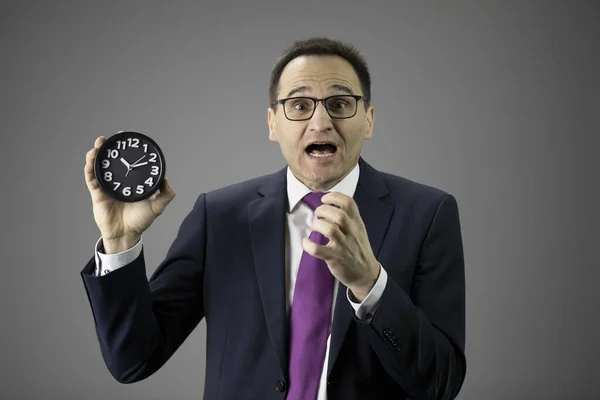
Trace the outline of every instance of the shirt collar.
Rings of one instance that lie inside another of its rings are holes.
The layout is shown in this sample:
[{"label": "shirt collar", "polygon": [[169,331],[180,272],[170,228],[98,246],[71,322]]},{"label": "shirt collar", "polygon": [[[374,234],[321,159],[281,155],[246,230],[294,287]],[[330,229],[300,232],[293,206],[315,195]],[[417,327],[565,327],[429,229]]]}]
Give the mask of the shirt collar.
[{"label": "shirt collar", "polygon": [[[287,180],[288,212],[292,212],[305,195],[313,191],[303,184],[291,171],[289,167],[287,169]],[[358,182],[360,171],[358,162],[353,169],[346,175],[343,180],[338,183],[328,191],[333,192],[339,192],[353,198]]]}]

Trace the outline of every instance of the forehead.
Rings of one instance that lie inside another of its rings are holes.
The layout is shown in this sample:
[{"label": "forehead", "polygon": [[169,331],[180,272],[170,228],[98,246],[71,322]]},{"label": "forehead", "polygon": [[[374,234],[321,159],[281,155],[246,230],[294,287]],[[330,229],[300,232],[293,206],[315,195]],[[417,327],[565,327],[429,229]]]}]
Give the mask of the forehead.
[{"label": "forehead", "polygon": [[360,82],[358,77],[351,64],[343,58],[336,56],[301,56],[294,59],[288,63],[282,72],[279,83],[279,92],[281,96],[285,96],[292,90],[298,87],[306,87],[308,92],[325,91],[329,91],[333,85],[341,85],[349,87],[355,93],[360,93]]}]

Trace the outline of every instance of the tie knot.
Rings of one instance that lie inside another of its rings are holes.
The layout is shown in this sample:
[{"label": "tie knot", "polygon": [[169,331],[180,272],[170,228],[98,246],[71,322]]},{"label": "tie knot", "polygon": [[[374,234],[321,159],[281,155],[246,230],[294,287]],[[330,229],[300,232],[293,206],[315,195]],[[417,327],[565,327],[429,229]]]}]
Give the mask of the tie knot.
[{"label": "tie knot", "polygon": [[303,197],[302,201],[310,207],[313,211],[322,204],[321,199],[326,193],[324,192],[313,192],[309,193]]}]

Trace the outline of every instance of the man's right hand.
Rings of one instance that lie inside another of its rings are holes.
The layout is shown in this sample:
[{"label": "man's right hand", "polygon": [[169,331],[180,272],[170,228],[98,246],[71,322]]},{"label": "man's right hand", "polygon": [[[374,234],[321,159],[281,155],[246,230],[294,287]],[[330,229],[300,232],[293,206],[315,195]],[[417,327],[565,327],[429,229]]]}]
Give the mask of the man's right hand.
[{"label": "man's right hand", "polygon": [[142,234],[165,209],[175,196],[175,192],[168,182],[166,176],[160,189],[149,198],[136,202],[131,203],[119,201],[111,197],[99,187],[94,174],[94,159],[99,149],[106,140],[102,135],[96,139],[92,149],[86,153],[85,174],[86,183],[92,199],[94,218],[102,236],[105,253],[110,254],[120,253],[133,247],[138,241]]}]

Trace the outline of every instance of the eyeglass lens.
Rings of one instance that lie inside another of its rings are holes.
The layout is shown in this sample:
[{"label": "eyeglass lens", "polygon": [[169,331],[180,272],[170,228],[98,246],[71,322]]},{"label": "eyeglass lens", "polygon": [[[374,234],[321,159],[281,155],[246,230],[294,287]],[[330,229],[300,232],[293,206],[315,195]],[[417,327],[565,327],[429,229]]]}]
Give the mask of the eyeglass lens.
[{"label": "eyeglass lens", "polygon": [[[349,118],[355,114],[357,105],[357,101],[354,97],[341,95],[329,98],[324,103],[329,115],[333,118]],[[293,98],[295,99],[290,99],[285,102],[285,112],[288,119],[295,120],[300,120],[310,118],[314,112],[315,106],[315,102],[309,98]]]}]

